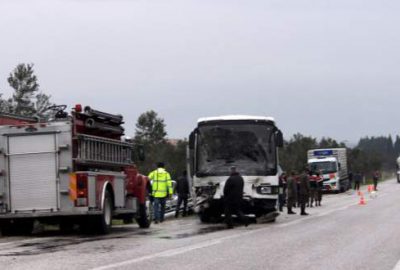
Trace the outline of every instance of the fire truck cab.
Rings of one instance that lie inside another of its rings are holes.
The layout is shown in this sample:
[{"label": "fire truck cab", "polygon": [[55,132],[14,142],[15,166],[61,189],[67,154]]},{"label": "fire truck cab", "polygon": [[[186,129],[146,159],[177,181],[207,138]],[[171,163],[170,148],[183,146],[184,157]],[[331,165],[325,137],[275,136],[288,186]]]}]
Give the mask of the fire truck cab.
[{"label": "fire truck cab", "polygon": [[[33,223],[36,220],[52,224],[60,224],[60,228],[69,228],[77,224],[86,232],[109,233],[113,218],[127,220],[136,219],[140,227],[150,227],[149,208],[147,197],[148,178],[139,173],[133,161],[140,149],[131,143],[122,141],[124,129],[122,116],[105,113],[77,105],[69,115],[58,107],[52,108],[58,110],[55,121],[40,122],[33,118],[21,118],[20,122],[15,115],[12,124],[0,125],[0,228],[3,234],[18,232],[28,233],[32,231]],[[11,115],[0,116],[0,118],[7,118]]]}]

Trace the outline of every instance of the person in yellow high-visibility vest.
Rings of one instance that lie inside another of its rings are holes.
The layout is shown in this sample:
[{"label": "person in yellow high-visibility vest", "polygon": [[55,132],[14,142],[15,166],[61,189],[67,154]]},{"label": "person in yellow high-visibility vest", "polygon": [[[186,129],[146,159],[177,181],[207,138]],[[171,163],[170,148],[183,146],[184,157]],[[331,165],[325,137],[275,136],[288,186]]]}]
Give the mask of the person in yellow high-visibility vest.
[{"label": "person in yellow high-visibility vest", "polygon": [[166,199],[171,196],[172,196],[173,192],[171,177],[169,173],[165,170],[163,161],[157,164],[157,169],[151,172],[148,176],[151,180],[152,193],[154,209],[154,220],[156,224],[159,222],[163,222],[164,218]]}]

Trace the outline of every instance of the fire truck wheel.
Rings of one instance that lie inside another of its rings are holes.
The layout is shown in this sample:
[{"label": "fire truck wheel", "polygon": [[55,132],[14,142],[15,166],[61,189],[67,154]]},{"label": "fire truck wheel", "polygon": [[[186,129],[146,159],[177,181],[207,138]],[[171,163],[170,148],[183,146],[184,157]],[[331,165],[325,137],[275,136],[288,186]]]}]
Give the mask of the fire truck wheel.
[{"label": "fire truck wheel", "polygon": [[1,234],[0,235],[3,236],[8,236],[13,235],[14,231],[12,225],[11,226],[10,222],[5,222],[0,224],[0,230]]},{"label": "fire truck wheel", "polygon": [[96,222],[95,226],[97,227],[97,231],[101,234],[105,234],[109,233],[110,230],[112,225],[112,219],[113,213],[112,215],[113,209],[113,205],[111,193],[107,190],[106,190],[103,208],[102,213],[99,217],[96,217]]},{"label": "fire truck wheel", "polygon": [[136,220],[140,228],[149,228],[151,224],[152,206],[151,202],[149,200],[145,200],[147,201],[143,204],[140,204],[139,207],[139,216]]},{"label": "fire truck wheel", "polygon": [[22,220],[12,223],[8,222],[3,224],[1,227],[2,233],[2,235],[10,235],[8,236],[17,235],[29,235],[32,233],[33,229],[33,224],[34,224],[33,220]]},{"label": "fire truck wheel", "polygon": [[67,233],[66,234],[73,232],[74,228],[74,223],[71,221],[64,221],[59,224],[60,231],[63,233]]},{"label": "fire truck wheel", "polygon": [[28,235],[32,234],[34,223],[34,221],[32,220],[26,220],[28,221],[21,222],[18,227],[18,232],[24,235]]}]

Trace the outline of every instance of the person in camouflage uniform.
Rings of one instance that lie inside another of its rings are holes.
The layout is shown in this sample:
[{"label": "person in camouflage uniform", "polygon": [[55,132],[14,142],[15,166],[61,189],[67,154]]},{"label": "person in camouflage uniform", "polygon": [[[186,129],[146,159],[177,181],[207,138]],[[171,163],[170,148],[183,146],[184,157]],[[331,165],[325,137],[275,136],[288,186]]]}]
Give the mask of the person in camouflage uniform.
[{"label": "person in camouflage uniform", "polygon": [[310,175],[310,172],[308,168],[306,168],[301,175],[299,181],[299,198],[301,213],[301,215],[307,215],[309,214],[305,212],[306,206],[307,202],[308,204],[310,193],[310,183],[309,179]]}]

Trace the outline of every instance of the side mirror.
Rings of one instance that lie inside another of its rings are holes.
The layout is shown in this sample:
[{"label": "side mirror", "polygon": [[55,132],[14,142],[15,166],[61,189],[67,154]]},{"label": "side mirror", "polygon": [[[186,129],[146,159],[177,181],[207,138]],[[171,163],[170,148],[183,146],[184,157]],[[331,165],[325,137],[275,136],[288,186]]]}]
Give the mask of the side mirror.
[{"label": "side mirror", "polygon": [[342,163],[338,162],[338,167],[339,171],[341,168],[341,164]]},{"label": "side mirror", "polygon": [[282,130],[277,130],[275,133],[275,139],[277,146],[278,147],[282,147],[284,146],[284,142],[283,135],[281,131]]},{"label": "side mirror", "polygon": [[198,130],[195,130],[191,132],[189,136],[189,149],[193,150],[195,147],[195,135],[197,131]]}]

